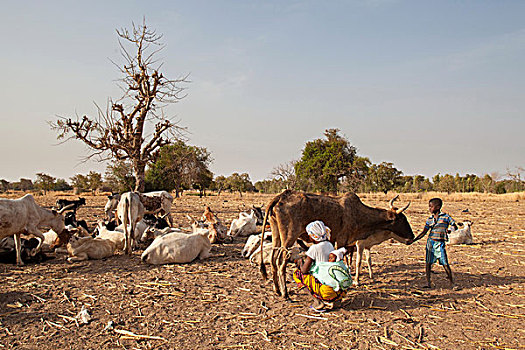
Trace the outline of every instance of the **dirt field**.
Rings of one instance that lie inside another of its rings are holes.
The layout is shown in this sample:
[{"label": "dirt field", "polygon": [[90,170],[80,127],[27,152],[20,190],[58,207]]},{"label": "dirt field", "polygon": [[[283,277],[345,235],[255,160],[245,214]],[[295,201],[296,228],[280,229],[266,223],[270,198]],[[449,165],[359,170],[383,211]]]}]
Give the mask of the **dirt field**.
[{"label": "dirt field", "polygon": [[[306,291],[298,291],[291,278],[291,265],[288,270],[288,287],[293,302],[282,300],[275,295],[269,282],[262,281],[257,269],[239,255],[245,241],[238,239],[230,244],[214,245],[210,259],[183,265],[150,266],[141,263],[139,250],[130,257],[120,255],[104,260],[67,264],[61,256],[37,265],[16,266],[0,264],[2,287],[0,294],[0,347],[11,349],[333,349],[525,349],[525,194],[520,196],[444,195],[444,209],[458,221],[473,220],[474,245],[448,247],[448,256],[460,290],[450,290],[441,266],[436,266],[433,276],[434,288],[429,290],[420,289],[424,282],[424,239],[411,246],[388,242],[373,248],[372,260],[375,267],[375,280],[371,282],[364,268],[360,286],[351,290],[343,301],[341,308],[325,314],[314,314],[308,307],[312,301]],[[199,216],[207,203],[228,226],[244,204],[265,204],[272,196],[222,194],[204,198],[185,196],[176,200],[172,210],[175,222],[181,227],[190,226],[184,214]],[[428,213],[428,196],[401,194],[401,201],[413,200],[406,214],[416,234],[420,232]],[[78,210],[78,218],[86,219],[92,227],[102,213],[105,196],[87,196],[87,205]],[[386,208],[392,195],[360,195],[365,204]],[[77,324],[74,319],[83,306],[93,316],[89,324]],[[56,201],[56,196],[35,197],[40,204],[50,206]]]}]

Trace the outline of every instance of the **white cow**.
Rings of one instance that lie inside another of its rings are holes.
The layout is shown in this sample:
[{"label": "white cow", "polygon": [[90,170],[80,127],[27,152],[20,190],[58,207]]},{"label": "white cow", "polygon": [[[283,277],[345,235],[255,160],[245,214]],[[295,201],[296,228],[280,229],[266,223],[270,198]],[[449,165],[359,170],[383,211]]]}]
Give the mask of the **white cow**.
[{"label": "white cow", "polygon": [[[287,260],[289,262],[294,262],[298,259],[304,256],[304,251],[300,247],[295,245],[290,248],[289,253],[290,254]],[[271,256],[273,248],[271,243],[267,243],[263,245],[263,261],[266,265],[271,263]],[[260,248],[260,244],[250,257],[250,262],[254,265],[259,265],[261,257],[260,251],[261,247]]]},{"label": "white cow", "polygon": [[39,229],[41,227],[49,227],[56,232],[62,232],[65,226],[63,212],[70,207],[65,207],[58,211],[47,209],[39,206],[35,201],[33,195],[27,194],[21,198],[13,200],[9,199],[0,199],[0,239],[9,236],[14,236],[16,252],[16,257],[17,265],[24,265],[21,256],[21,247],[20,234],[33,235],[40,239],[39,249],[45,237]]},{"label": "white cow", "polygon": [[114,255],[116,250],[115,243],[108,239],[87,237],[80,238],[73,235],[67,245],[67,249],[70,256],[68,257],[67,261],[69,262],[82,261],[90,259],[103,259]]},{"label": "white cow", "polygon": [[[122,223],[126,239],[125,238],[124,250],[126,254],[131,255],[132,249],[135,243],[135,230],[138,222],[141,221],[144,214],[144,207],[138,194],[133,192],[127,192],[122,195],[117,206],[117,217]],[[130,227],[127,227],[129,223]]]},{"label": "white cow", "polygon": [[[242,257],[248,258],[252,256],[254,252],[260,248],[260,244],[261,234],[257,234],[259,235],[253,235],[249,236],[241,253]],[[272,237],[272,233],[269,231],[264,233],[264,241],[266,242],[270,242],[271,244]]]},{"label": "white cow", "polygon": [[[171,216],[171,208],[173,201],[173,196],[166,191],[153,191],[155,192],[138,193],[145,208],[145,214],[155,214],[159,213],[162,215],[166,216],[170,226],[173,226],[173,220]],[[118,194],[114,194],[108,197],[108,200],[105,206],[105,215],[108,220],[113,219],[113,212],[117,207],[122,195]]]},{"label": "white cow", "polygon": [[257,232],[258,230],[256,226],[257,222],[257,217],[255,212],[253,209],[248,212],[250,213],[242,212],[239,214],[239,218],[233,220],[227,235],[232,237],[241,236],[248,236],[253,234]]},{"label": "white cow", "polygon": [[454,245],[461,244],[473,244],[473,240],[471,232],[471,227],[473,223],[474,222],[468,221],[464,221],[463,224],[463,228],[453,231],[452,230],[449,234],[449,239],[448,244]]},{"label": "white cow", "polygon": [[209,233],[207,229],[199,229],[194,233],[171,232],[165,235],[157,237],[147,249],[143,253],[141,257],[142,261],[149,264],[189,263],[197,258],[201,259],[205,259],[210,256],[211,244],[208,237]]}]

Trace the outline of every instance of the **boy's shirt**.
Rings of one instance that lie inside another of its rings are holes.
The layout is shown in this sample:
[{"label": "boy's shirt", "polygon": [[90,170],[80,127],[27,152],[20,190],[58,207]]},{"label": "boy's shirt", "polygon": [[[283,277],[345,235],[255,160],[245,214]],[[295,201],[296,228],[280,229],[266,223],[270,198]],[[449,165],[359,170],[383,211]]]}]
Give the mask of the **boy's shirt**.
[{"label": "boy's shirt", "polygon": [[352,284],[352,278],[347,266],[345,265],[343,261],[333,262],[316,262],[310,269],[310,273],[320,282],[324,285],[332,287],[334,291],[345,290],[349,288]]},{"label": "boy's shirt", "polygon": [[428,218],[425,224],[426,229],[430,230],[429,237],[430,238],[436,241],[445,241],[448,239],[447,232],[448,227],[455,224],[455,222],[447,213],[440,212],[436,219],[433,214]]}]

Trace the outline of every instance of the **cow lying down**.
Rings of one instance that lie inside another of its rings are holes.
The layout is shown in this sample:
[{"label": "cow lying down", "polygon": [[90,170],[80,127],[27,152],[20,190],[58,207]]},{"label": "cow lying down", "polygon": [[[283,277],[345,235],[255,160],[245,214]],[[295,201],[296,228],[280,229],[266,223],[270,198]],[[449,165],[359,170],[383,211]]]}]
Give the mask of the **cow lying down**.
[{"label": "cow lying down", "polygon": [[198,258],[205,259],[210,256],[211,244],[208,236],[210,231],[206,229],[198,229],[193,233],[185,233],[178,231],[173,231],[162,236],[157,237],[147,249],[143,253],[141,257],[142,261],[146,263],[151,264],[188,263]]},{"label": "cow lying down", "polygon": [[463,224],[463,228],[453,231],[452,230],[449,234],[449,240],[447,243],[451,245],[466,244],[473,244],[473,240],[471,231],[471,227],[473,223],[474,222],[468,221],[464,221]]},{"label": "cow lying down", "polygon": [[[249,236],[243,249],[241,253],[242,256],[249,259],[252,264],[258,264],[260,261],[260,246],[261,234]],[[265,264],[270,264],[271,259],[272,245],[272,232],[264,232],[263,251],[263,260]],[[304,251],[297,246],[293,246],[288,260],[289,262],[293,262],[303,256],[304,256]]]},{"label": "cow lying down", "polygon": [[[43,253],[38,247],[40,242],[37,238],[31,238],[29,239],[21,238],[21,256],[23,261],[27,263],[37,263],[46,260],[50,258]],[[0,242],[0,262],[3,263],[16,264],[16,253],[14,237],[10,236],[3,238]]]},{"label": "cow lying down", "polygon": [[82,261],[90,259],[103,259],[114,255],[116,250],[115,243],[107,239],[100,238],[84,237],[80,238],[76,236],[72,236],[67,246],[69,256],[67,260],[69,262]]}]

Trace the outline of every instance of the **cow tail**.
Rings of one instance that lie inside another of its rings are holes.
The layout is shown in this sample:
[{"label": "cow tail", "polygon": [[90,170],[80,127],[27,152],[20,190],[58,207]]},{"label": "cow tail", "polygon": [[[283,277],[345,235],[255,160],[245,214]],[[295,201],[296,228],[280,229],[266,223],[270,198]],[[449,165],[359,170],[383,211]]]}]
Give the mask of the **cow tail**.
[{"label": "cow tail", "polygon": [[[268,278],[265,264],[264,263],[263,247],[265,228],[268,221],[269,216],[273,214],[273,209],[275,206],[283,196],[283,194],[287,196],[290,192],[290,190],[287,190],[282,193],[274,198],[266,210],[265,215],[263,222],[261,237],[260,248],[260,255],[261,253],[260,262],[260,271],[264,280]],[[273,236],[273,231],[272,234]]]},{"label": "cow tail", "polygon": [[128,197],[126,197],[124,203],[124,212],[123,223],[125,235],[126,243],[126,248],[130,243],[131,245],[131,239],[128,239],[129,235],[128,228],[128,223],[129,217],[128,219],[129,211],[129,202]]}]

